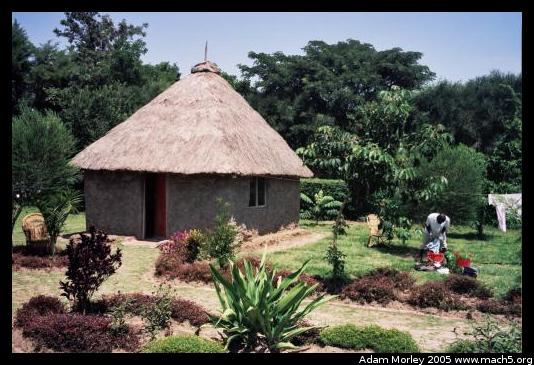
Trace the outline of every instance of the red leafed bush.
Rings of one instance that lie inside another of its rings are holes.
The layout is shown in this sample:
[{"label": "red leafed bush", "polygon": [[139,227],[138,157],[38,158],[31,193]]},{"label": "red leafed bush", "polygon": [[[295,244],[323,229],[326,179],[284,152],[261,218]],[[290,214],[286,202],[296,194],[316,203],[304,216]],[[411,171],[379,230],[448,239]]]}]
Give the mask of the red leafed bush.
[{"label": "red leafed bush", "polygon": [[521,288],[513,288],[509,290],[504,297],[504,301],[505,300],[509,302],[521,304],[522,300],[522,292]]},{"label": "red leafed bush", "polygon": [[154,296],[141,293],[125,293],[127,294],[117,293],[119,294],[104,295],[101,300],[97,302],[95,307],[99,309],[98,312],[102,312],[100,313],[111,311],[115,307],[124,302],[128,301],[127,311],[133,314],[137,315],[141,315],[146,307],[150,305],[154,302]]},{"label": "red leafed bush", "polygon": [[179,265],[183,264],[183,258],[177,253],[173,253],[169,254],[160,254],[156,261],[155,266],[155,274],[158,276],[165,276],[171,278],[176,278],[175,274]]},{"label": "red leafed bush", "polygon": [[411,288],[415,285],[415,280],[409,273],[405,272],[401,272],[395,269],[388,267],[381,267],[383,268],[378,268],[364,275],[364,277],[380,280],[389,280],[393,286],[397,289],[402,290],[406,290]]},{"label": "red leafed bush", "polygon": [[191,325],[198,326],[209,322],[209,318],[206,312],[206,310],[197,304],[191,301],[177,298],[172,300],[171,307],[172,312],[171,317],[179,322],[183,322],[188,321]]},{"label": "red leafed bush", "polygon": [[127,335],[117,336],[113,336],[110,331],[111,319],[102,316],[75,314],[61,314],[53,313],[40,316],[35,316],[33,320],[26,323],[23,329],[23,335],[32,339],[39,345],[56,351],[65,352],[110,352],[115,348],[122,348],[128,350],[133,350],[138,347],[139,343],[137,335],[130,330]]},{"label": "red leafed bush", "polygon": [[66,273],[66,280],[59,283],[60,287],[63,292],[61,295],[74,302],[74,306],[75,310],[81,313],[85,313],[91,303],[91,298],[93,294],[108,277],[115,273],[122,263],[122,253],[119,247],[114,254],[112,248],[107,236],[104,232],[97,230],[93,225],[89,229],[89,234],[82,234],[77,238],[72,237],[67,245],[66,250],[69,260],[69,264]]},{"label": "red leafed bush", "polygon": [[[302,282],[306,283],[308,286],[312,286],[316,284],[319,284],[315,290],[317,292],[322,290],[323,288],[321,282],[314,277],[305,273],[302,273],[299,278],[299,281]],[[275,274],[275,280],[279,280],[276,278],[281,277],[283,279],[287,277],[294,272],[291,272],[293,271],[283,269],[285,270],[277,270]]]},{"label": "red leafed bush", "polygon": [[[316,327],[309,330],[292,338],[291,342],[297,346],[301,346],[313,344],[318,342],[320,337],[320,329]],[[300,320],[302,321],[297,322],[298,327],[312,327],[313,325],[309,322],[305,320]]]},{"label": "red leafed bush", "polygon": [[35,269],[65,268],[68,264],[68,258],[65,251],[58,251],[54,256],[33,254],[26,246],[13,246],[12,265],[13,270],[19,270],[20,268]]},{"label": "red leafed bush", "polygon": [[57,298],[43,295],[38,295],[40,296],[33,297],[26,303],[24,303],[22,307],[17,310],[15,320],[15,325],[22,328],[29,322],[31,322],[35,317],[44,315],[49,314],[60,314],[65,313],[65,307],[63,303]]},{"label": "red leafed bush", "polygon": [[459,275],[453,274],[448,277],[444,282],[445,286],[455,293],[460,294],[464,294],[482,299],[490,298],[492,294],[491,290],[482,283],[473,278],[463,275]]},{"label": "red leafed bush", "polygon": [[435,281],[431,281],[413,288],[408,301],[410,304],[422,308],[433,307],[445,310],[445,311],[467,309],[467,306],[441,282]]},{"label": "red leafed bush", "polygon": [[521,303],[513,302],[502,300],[488,299],[478,303],[477,308],[480,311],[485,313],[506,315],[515,316],[521,316],[522,312],[522,308]]},{"label": "red leafed bush", "polygon": [[346,298],[363,303],[377,302],[385,304],[396,299],[394,292],[395,288],[391,280],[385,277],[372,277],[364,276],[347,285],[342,289],[341,296],[342,298]]},{"label": "red leafed bush", "polygon": [[199,261],[191,263],[184,263],[178,266],[174,277],[187,282],[199,282],[208,283],[212,282],[212,278],[210,269],[208,263],[204,261]]}]

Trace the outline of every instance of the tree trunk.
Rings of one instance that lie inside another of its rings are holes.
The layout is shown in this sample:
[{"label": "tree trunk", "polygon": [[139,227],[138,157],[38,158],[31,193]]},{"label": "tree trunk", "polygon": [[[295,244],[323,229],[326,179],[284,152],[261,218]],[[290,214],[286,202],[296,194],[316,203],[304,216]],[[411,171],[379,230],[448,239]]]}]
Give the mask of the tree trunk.
[{"label": "tree trunk", "polygon": [[48,253],[52,256],[56,255],[55,254],[57,238],[57,236],[52,236],[51,234],[50,238],[48,250]]}]

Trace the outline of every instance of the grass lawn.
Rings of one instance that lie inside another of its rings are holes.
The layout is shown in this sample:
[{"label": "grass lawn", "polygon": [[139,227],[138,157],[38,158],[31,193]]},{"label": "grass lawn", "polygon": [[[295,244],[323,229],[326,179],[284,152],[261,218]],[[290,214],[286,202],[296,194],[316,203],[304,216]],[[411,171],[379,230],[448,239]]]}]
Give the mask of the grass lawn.
[{"label": "grass lawn", "polygon": [[[480,269],[479,279],[494,289],[497,296],[501,296],[512,287],[521,286],[521,272],[522,266],[520,230],[510,230],[505,233],[491,227],[486,228],[487,239],[483,241],[478,240],[472,228],[461,226],[451,226],[448,241],[449,250],[456,251],[472,259],[472,265]],[[338,240],[338,247],[346,254],[346,272],[352,276],[358,276],[378,267],[389,266],[404,271],[410,271],[419,283],[432,279],[444,278],[446,276],[433,272],[421,272],[413,270],[414,257],[418,255],[421,240],[420,235],[416,234],[403,246],[400,242],[393,241],[391,247],[367,247],[368,230],[365,223],[356,223],[351,225],[346,236],[341,236]],[[311,259],[306,272],[311,274],[328,275],[330,268],[323,256],[331,238],[325,238],[313,244],[272,253],[269,259],[278,267],[282,268],[297,269],[306,259]],[[328,232],[332,224],[320,223],[316,226],[312,221],[302,221],[301,226],[315,230]]]},{"label": "grass lawn", "polygon": [[[467,328],[464,318],[443,317],[414,312],[344,303],[340,301],[332,301],[310,314],[310,320],[319,325],[374,323],[387,328],[395,328],[410,332],[424,351],[441,351],[457,338],[452,329],[462,332]],[[474,265],[481,268],[480,278],[496,289],[497,294],[502,294],[510,287],[520,283],[521,273],[521,245],[518,231],[501,232],[493,229],[488,230],[489,236],[487,241],[481,242],[471,239],[472,231],[464,227],[454,227],[449,237],[449,247],[473,258]],[[405,247],[397,244],[387,249],[366,247],[367,227],[360,223],[351,225],[348,235],[340,239],[339,244],[347,256],[346,270],[352,275],[357,275],[380,266],[392,266],[402,270],[410,270],[419,281],[443,277],[435,273],[423,273],[412,270],[414,260],[412,255],[418,252],[418,237],[411,240]],[[154,277],[154,264],[160,250],[142,245],[127,245],[117,242],[117,246],[123,250],[123,266],[102,285],[95,298],[105,293],[128,292],[153,292],[160,282]],[[33,296],[42,294],[60,296],[59,281],[64,279],[64,270],[20,270],[12,272],[12,314]],[[312,258],[307,273],[327,275],[329,268],[323,258],[329,239],[323,239],[315,243],[269,254],[269,260],[279,267],[296,268],[307,258]],[[211,311],[219,310],[219,304],[213,286],[172,281],[174,294],[185,299],[193,300]],[[84,214],[69,216],[65,233],[84,231]],[[316,226],[309,222],[301,222],[301,226],[310,230],[328,232],[331,224],[324,223]],[[25,242],[19,223],[13,238],[21,244]]]},{"label": "grass lawn", "polygon": [[[36,212],[40,212],[37,208],[31,207],[25,207],[22,211],[17,220],[13,232],[12,237],[12,241],[14,245],[24,245],[26,241],[25,235],[22,230],[22,220],[25,215]],[[85,231],[85,216],[84,212],[79,214],[71,214],[68,218],[66,222],[65,227],[62,234],[67,234]]]}]

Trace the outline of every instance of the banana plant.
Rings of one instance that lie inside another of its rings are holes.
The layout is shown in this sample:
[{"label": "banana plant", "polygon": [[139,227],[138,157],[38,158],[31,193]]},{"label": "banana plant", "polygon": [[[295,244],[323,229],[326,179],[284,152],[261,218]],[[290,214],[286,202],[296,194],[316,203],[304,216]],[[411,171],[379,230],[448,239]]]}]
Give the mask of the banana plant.
[{"label": "banana plant", "polygon": [[283,279],[273,271],[266,269],[265,253],[258,268],[254,270],[249,261],[245,260],[243,273],[231,260],[230,265],[231,277],[228,281],[214,266],[210,265],[213,280],[222,309],[221,315],[209,315],[212,323],[217,329],[222,330],[222,335],[226,343],[226,350],[233,343],[240,345],[246,350],[277,352],[281,350],[295,347],[290,341],[293,337],[316,327],[301,327],[298,323],[306,315],[324,303],[334,298],[334,296],[327,297],[323,294],[313,299],[307,305],[302,305],[304,300],[312,294],[317,285],[310,286],[298,280],[309,260],[304,263],[299,269]]},{"label": "banana plant", "polygon": [[300,194],[301,200],[309,207],[301,211],[301,218],[306,219],[314,219],[318,225],[319,220],[322,220],[336,217],[343,204],[332,197],[323,193],[323,190],[319,190],[319,192],[315,194],[313,199],[312,199],[303,193]]}]

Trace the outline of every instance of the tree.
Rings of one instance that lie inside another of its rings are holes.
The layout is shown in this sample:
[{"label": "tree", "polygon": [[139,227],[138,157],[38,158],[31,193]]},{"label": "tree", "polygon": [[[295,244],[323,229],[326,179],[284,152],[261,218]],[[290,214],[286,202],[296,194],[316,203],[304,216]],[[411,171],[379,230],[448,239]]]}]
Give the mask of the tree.
[{"label": "tree", "polygon": [[505,74],[495,71],[488,75],[475,78],[464,83],[443,81],[433,86],[429,86],[414,98],[414,104],[416,111],[414,118],[418,123],[440,123],[450,130],[456,142],[465,144],[485,153],[490,153],[494,147],[500,135],[504,132],[506,124],[514,118],[521,114],[522,80],[521,75]]},{"label": "tree", "polygon": [[76,66],[73,62],[69,54],[62,50],[58,49],[58,45],[48,42],[35,48],[33,64],[27,75],[29,86],[28,92],[31,106],[40,111],[50,109],[60,113],[61,109],[54,105],[50,99],[50,89],[61,89],[67,87],[73,75],[76,71]]},{"label": "tree", "polygon": [[424,177],[435,177],[444,176],[448,182],[445,188],[430,198],[424,205],[425,211],[429,211],[442,212],[450,216],[453,221],[457,224],[469,224],[473,223],[477,220],[482,201],[486,167],[487,162],[485,156],[471,148],[464,145],[460,145],[452,147],[444,148],[431,161],[423,163],[418,169],[418,173]]},{"label": "tree", "polygon": [[73,62],[73,67],[68,85],[53,86],[45,89],[53,108],[58,110],[62,119],[76,138],[76,150],[79,151],[102,136],[109,130],[122,121],[178,79],[180,75],[177,66],[165,62],[157,65],[144,65],[140,58],[147,50],[143,39],[147,25],[136,26],[128,24],[124,20],[117,24],[107,15],[103,15],[93,12],[67,12],[61,22],[62,28],[54,30],[58,36],[66,38],[69,43],[69,56]]},{"label": "tree", "polygon": [[291,147],[295,148],[307,145],[315,129],[319,126],[329,125],[349,129],[354,127],[350,114],[368,101],[375,99],[380,91],[396,86],[406,89],[414,89],[423,85],[435,76],[427,67],[418,63],[423,54],[416,52],[406,52],[398,48],[377,52],[372,45],[349,39],[345,42],[330,44],[320,41],[311,41],[303,48],[304,55],[286,55],[281,52],[270,54],[249,52],[249,57],[254,61],[252,66],[239,65],[244,79],[232,84],[247,100],[288,142]]},{"label": "tree", "polygon": [[15,19],[12,25],[12,46],[11,51],[12,55],[11,88],[11,97],[12,113],[18,113],[22,104],[26,104],[25,98],[29,86],[28,79],[28,74],[32,66],[32,59],[34,52],[34,46],[29,40],[25,31]]},{"label": "tree", "polygon": [[89,230],[89,234],[81,234],[78,243],[75,238],[71,238],[66,248],[67,255],[69,259],[68,268],[66,274],[67,279],[60,282],[60,288],[63,292],[61,295],[74,302],[74,309],[85,314],[86,310],[89,308],[91,296],[97,291],[101,284],[121,266],[122,253],[119,247],[113,254],[105,233],[98,231],[93,225]]},{"label": "tree", "polygon": [[55,113],[49,112],[42,114],[35,110],[27,108],[23,108],[20,116],[16,117],[12,120],[12,188],[13,198],[22,206],[30,204],[36,204],[47,197],[61,192],[73,184],[78,177],[78,170],[68,163],[74,151],[74,139]]}]

